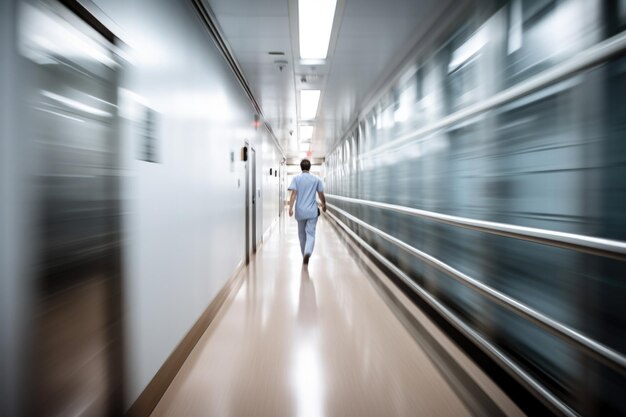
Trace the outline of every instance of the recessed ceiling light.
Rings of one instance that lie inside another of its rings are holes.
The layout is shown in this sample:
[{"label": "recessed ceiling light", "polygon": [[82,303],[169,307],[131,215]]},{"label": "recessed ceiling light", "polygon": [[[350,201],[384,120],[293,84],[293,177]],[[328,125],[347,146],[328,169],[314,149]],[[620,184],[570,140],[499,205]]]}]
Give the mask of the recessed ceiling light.
[{"label": "recessed ceiling light", "polygon": [[337,0],[298,0],[298,11],[300,54],[301,59],[326,59],[331,35],[336,5]]},{"label": "recessed ceiling light", "polygon": [[300,116],[301,120],[313,120],[316,116],[321,90],[300,90]]}]

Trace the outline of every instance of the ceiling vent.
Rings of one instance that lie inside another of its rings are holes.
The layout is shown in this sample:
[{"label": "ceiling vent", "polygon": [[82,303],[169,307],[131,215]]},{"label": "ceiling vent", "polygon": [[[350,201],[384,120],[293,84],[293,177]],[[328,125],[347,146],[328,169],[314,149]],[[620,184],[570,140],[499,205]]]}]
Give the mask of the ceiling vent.
[{"label": "ceiling vent", "polygon": [[296,84],[297,89],[305,89],[320,88],[324,80],[324,76],[320,74],[314,73],[313,74],[309,73],[306,74],[302,73],[300,74],[296,74]]}]

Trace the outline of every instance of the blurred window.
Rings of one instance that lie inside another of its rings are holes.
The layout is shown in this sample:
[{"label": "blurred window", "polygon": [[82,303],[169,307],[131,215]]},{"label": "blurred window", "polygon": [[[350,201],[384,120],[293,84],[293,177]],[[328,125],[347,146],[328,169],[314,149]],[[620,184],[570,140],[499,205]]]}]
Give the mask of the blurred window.
[{"label": "blurred window", "polygon": [[416,80],[416,73],[410,79],[400,85],[397,91],[397,100],[394,115],[394,122],[400,125],[399,127],[402,131],[402,126],[410,125],[415,120],[416,114],[416,103],[418,100],[418,90],[417,85],[419,84]]},{"label": "blurred window", "polygon": [[350,173],[351,150],[351,142],[352,141],[348,140],[344,143],[344,167],[346,175],[349,175]]},{"label": "blurred window", "polygon": [[478,99],[478,74],[477,61],[483,48],[488,42],[487,34],[485,29],[481,28],[468,37],[466,30],[452,38],[449,44],[449,56],[447,66],[447,91],[449,112],[455,111],[462,107],[474,102]]},{"label": "blurred window", "polygon": [[507,71],[510,85],[536,74],[581,50],[594,40],[594,29],[599,22],[592,22],[592,16],[587,14],[584,6],[581,2],[573,1],[541,0],[514,0],[510,3],[509,14],[509,24],[507,48]]},{"label": "blurred window", "polygon": [[356,140],[358,133],[356,129],[355,129],[351,139],[351,147],[352,151],[351,158],[351,169],[353,173],[356,173],[357,165],[358,152],[357,145],[357,138]]}]

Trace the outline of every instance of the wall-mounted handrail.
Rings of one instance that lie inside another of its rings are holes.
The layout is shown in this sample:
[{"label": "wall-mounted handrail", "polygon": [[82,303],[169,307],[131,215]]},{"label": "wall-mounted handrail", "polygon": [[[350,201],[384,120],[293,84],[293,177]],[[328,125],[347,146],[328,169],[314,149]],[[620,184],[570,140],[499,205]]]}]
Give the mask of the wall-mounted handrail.
[{"label": "wall-mounted handrail", "polygon": [[430,255],[413,247],[383,231],[374,227],[332,204],[326,204],[332,209],[343,216],[365,228],[435,268],[445,273],[458,282],[479,293],[521,317],[534,323],[554,335],[576,346],[601,362],[623,374],[626,374],[626,357],[620,353],[545,315],[483,283],[471,277]]},{"label": "wall-mounted handrail", "polygon": [[368,252],[397,276],[421,298],[438,312],[465,336],[474,341],[481,350],[498,363],[500,363],[507,372],[520,383],[536,393],[541,400],[550,408],[557,413],[564,416],[575,417],[580,416],[530,375],[523,370],[512,360],[468,325],[427,291],[415,282],[405,273],[382,255],[366,242],[333,214],[329,211],[325,213],[329,217]]},{"label": "wall-mounted handrail", "polygon": [[528,241],[577,251],[619,260],[626,261],[626,242],[555,231],[473,219],[449,215],[391,204],[327,194],[326,198],[388,210],[416,217],[424,218],[443,223],[464,228]]}]

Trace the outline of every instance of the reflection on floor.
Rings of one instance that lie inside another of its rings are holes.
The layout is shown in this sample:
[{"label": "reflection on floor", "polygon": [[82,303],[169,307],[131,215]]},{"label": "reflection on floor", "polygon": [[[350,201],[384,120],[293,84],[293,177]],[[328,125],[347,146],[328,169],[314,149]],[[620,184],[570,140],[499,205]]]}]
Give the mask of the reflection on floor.
[{"label": "reflection on floor", "polygon": [[298,242],[296,221],[287,218],[264,244],[250,265],[244,283],[232,303],[225,306],[201,339],[155,410],[153,416],[462,416],[471,414],[423,351],[390,310],[353,259],[336,231],[323,218],[318,224],[317,245],[308,269],[303,267]]}]

